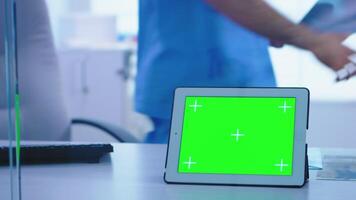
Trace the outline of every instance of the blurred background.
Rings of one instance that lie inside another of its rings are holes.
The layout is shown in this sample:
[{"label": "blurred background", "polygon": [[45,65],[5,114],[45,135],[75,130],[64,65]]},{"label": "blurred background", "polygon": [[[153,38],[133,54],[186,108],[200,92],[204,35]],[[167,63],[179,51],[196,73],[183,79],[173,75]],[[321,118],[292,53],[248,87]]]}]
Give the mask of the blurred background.
[{"label": "blurred background", "polygon": [[[44,0],[42,5],[29,12],[30,1],[19,7],[19,13],[33,12],[34,17],[30,19],[20,19],[18,34],[27,36],[19,39],[19,60],[20,72],[23,76],[22,85],[22,95],[29,100],[23,102],[23,139],[40,140],[104,141],[116,141],[112,137],[88,126],[78,124],[68,125],[72,119],[88,119],[103,122],[121,127],[140,139],[144,138],[146,133],[152,130],[152,124],[147,117],[134,111],[134,93],[137,61],[138,9],[138,0]],[[321,63],[309,52],[288,46],[279,49],[271,47],[269,50],[271,55],[278,86],[285,87],[308,87],[311,92],[311,103],[309,142],[311,146],[328,147],[356,147],[356,124],[354,120],[356,116],[356,79],[336,84],[335,79],[335,74]],[[317,0],[266,0],[277,10],[295,23],[299,23],[316,4]],[[345,45],[356,48],[356,36],[352,35],[345,41]],[[42,130],[58,131],[55,135],[47,134]],[[53,123],[49,118],[57,118]],[[344,11],[339,15],[344,15],[348,13]],[[66,136],[70,131],[70,139]],[[30,114],[35,112],[43,114]]]}]

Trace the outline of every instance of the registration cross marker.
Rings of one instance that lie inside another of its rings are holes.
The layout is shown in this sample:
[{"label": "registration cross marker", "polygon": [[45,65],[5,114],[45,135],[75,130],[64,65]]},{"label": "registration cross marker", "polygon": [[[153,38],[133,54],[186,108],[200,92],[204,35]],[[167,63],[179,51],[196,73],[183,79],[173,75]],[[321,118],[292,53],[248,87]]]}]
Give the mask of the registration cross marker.
[{"label": "registration cross marker", "polygon": [[188,161],[184,162],[184,164],[186,164],[188,168],[189,169],[190,169],[192,165],[197,164],[197,163],[192,161],[192,157],[190,156]]},{"label": "registration cross marker", "polygon": [[291,107],[293,106],[288,106],[286,100],[284,100],[284,104],[283,105],[278,107],[278,108],[283,109],[284,113],[286,113],[287,109],[293,108]]},{"label": "registration cross marker", "polygon": [[245,135],[240,133],[239,129],[238,128],[235,134],[231,134],[231,136],[235,137],[237,142],[238,142],[240,137],[242,136],[246,136]]},{"label": "registration cross marker", "polygon": [[201,105],[199,105],[197,99],[195,99],[195,103],[193,105],[189,105],[189,107],[194,108],[194,112],[196,112],[198,107],[199,108],[204,107]]},{"label": "registration cross marker", "polygon": [[273,166],[280,167],[280,172],[283,172],[284,168],[289,166],[289,165],[284,163],[283,160],[284,159],[282,159],[279,164],[276,164]]}]

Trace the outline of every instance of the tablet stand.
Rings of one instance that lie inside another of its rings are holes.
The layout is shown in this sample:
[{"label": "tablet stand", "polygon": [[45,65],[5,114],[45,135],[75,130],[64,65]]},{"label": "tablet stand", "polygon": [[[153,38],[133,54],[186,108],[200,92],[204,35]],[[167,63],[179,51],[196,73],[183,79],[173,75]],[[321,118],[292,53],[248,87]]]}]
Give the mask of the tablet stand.
[{"label": "tablet stand", "polygon": [[304,185],[309,179],[309,169],[308,154],[308,144],[306,144],[305,157],[305,178]]}]

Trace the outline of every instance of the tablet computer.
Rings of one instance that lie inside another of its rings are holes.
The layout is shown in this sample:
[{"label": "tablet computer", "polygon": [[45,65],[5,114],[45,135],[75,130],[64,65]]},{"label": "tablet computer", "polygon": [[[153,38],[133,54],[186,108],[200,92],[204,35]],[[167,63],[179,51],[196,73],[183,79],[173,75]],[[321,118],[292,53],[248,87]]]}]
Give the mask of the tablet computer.
[{"label": "tablet computer", "polygon": [[306,131],[308,124],[309,92],[304,88],[178,88],[175,92],[171,126],[164,179],[168,183],[206,184],[249,185],[272,186],[303,186],[307,178],[306,139]]}]

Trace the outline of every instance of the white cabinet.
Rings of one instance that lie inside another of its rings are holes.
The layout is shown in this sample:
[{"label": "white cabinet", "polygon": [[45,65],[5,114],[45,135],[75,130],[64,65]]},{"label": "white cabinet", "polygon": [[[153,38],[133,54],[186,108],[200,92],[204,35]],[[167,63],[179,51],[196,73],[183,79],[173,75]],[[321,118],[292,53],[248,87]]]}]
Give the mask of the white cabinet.
[{"label": "white cabinet", "polygon": [[[129,77],[129,64],[130,50],[114,49],[105,50],[99,49],[71,49],[59,51],[59,56],[62,75],[64,93],[66,98],[65,100],[68,106],[69,113],[71,118],[87,118],[102,121],[120,126],[129,129],[130,127],[130,119],[133,115],[132,100],[129,90],[130,86],[133,82],[133,79]],[[87,135],[90,133],[81,133]],[[84,131],[88,132],[89,130]]]}]

